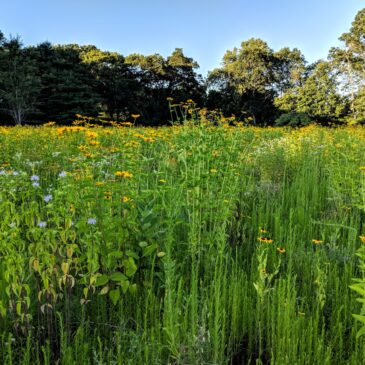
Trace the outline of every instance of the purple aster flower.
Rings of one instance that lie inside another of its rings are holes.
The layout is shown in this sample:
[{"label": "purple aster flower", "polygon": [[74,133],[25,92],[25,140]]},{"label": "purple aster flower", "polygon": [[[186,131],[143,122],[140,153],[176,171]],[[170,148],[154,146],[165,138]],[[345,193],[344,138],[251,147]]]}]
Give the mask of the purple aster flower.
[{"label": "purple aster flower", "polygon": [[37,175],[32,175],[30,178],[31,181],[39,181],[39,176]]},{"label": "purple aster flower", "polygon": [[13,175],[16,176],[20,175],[19,174],[17,171],[13,171]]},{"label": "purple aster flower", "polygon": [[40,186],[38,182],[33,182],[32,185],[34,187],[39,187]]},{"label": "purple aster flower", "polygon": [[67,176],[67,173],[65,171],[61,171],[63,172],[60,172],[58,176],[62,178]]},{"label": "purple aster flower", "polygon": [[4,175],[6,173],[5,170],[0,170],[0,175]]},{"label": "purple aster flower", "polygon": [[89,225],[93,225],[96,224],[97,220],[94,218],[88,218],[87,222]]},{"label": "purple aster flower", "polygon": [[45,195],[44,198],[44,202],[48,203],[48,202],[52,200],[52,195],[48,194],[49,195]]},{"label": "purple aster flower", "polygon": [[47,225],[48,224],[44,221],[40,221],[38,224],[38,227],[43,228],[45,228]]}]

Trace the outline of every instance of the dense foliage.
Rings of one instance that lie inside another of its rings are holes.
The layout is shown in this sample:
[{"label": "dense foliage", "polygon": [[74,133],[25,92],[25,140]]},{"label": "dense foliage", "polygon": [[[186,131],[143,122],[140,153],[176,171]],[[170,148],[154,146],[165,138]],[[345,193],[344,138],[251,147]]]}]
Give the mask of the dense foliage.
[{"label": "dense foliage", "polygon": [[18,38],[6,39],[0,31],[0,118],[2,123],[11,124],[38,123],[52,120],[66,124],[73,121],[75,114],[79,114],[118,121],[131,120],[131,114],[139,115],[138,123],[148,125],[167,124],[170,120],[167,98],[172,98],[178,103],[191,99],[200,107],[206,107],[211,110],[220,110],[227,118],[234,114],[238,120],[247,124],[262,125],[274,124],[282,114],[295,113],[306,114],[310,120],[325,124],[330,122],[363,123],[365,119],[365,8],[357,14],[349,31],[340,37],[343,47],[331,48],[327,62],[323,59],[309,66],[300,50],[285,48],[275,52],[262,39],[250,39],[242,43],[240,47],[227,51],[223,58],[222,66],[210,72],[206,80],[197,74],[198,63],[185,55],[179,47],[169,56],[165,58],[158,54],[149,55],[133,54],[125,57],[115,52],[102,51],[93,46],[39,44],[35,46],[24,47]]},{"label": "dense foliage", "polygon": [[[0,128],[0,236],[0,364],[78,364],[196,364],[357,365],[365,363],[364,338],[356,336],[365,317],[357,296],[365,297],[364,264],[365,130],[362,126],[332,129],[311,126],[300,129],[230,127],[226,122],[213,128],[210,124],[168,127],[158,129],[125,127],[106,128],[68,127],[30,127]],[[357,250],[360,261],[355,260]]]}]

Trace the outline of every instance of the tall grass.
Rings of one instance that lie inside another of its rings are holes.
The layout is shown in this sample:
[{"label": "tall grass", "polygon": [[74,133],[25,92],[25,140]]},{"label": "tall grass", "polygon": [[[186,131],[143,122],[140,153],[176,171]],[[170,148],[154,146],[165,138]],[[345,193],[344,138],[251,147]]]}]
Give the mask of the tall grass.
[{"label": "tall grass", "polygon": [[360,328],[351,314],[360,312],[362,307],[349,287],[360,274],[355,253],[362,244],[359,236],[364,234],[364,184],[365,128],[331,128],[309,127],[299,130],[189,126],[156,129],[138,128],[90,128],[78,127],[0,128],[0,209],[2,216],[0,223],[0,364],[258,364],[365,364],[364,339],[355,335]]}]

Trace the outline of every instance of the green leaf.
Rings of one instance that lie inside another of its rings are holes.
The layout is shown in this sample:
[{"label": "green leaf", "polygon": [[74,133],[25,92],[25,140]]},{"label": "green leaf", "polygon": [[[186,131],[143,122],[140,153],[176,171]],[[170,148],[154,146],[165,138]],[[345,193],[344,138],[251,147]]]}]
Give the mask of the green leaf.
[{"label": "green leaf", "polygon": [[128,277],[130,277],[134,275],[137,270],[138,269],[136,263],[135,265],[134,259],[130,257],[128,260],[124,260],[123,263],[126,270],[125,272]]},{"label": "green leaf", "polygon": [[114,252],[110,252],[109,255],[110,257],[121,258],[123,257],[123,253],[120,251],[112,251]]},{"label": "green leaf", "polygon": [[109,279],[110,278],[106,275],[104,274],[99,276],[98,276],[95,283],[95,286],[102,286],[108,283]]},{"label": "green leaf", "polygon": [[365,317],[364,315],[352,314],[353,317],[362,323],[365,324]]},{"label": "green leaf", "polygon": [[158,245],[157,244],[153,244],[144,248],[143,249],[143,257],[146,257],[152,255],[157,249]]},{"label": "green leaf", "polygon": [[120,297],[120,292],[119,288],[116,288],[116,289],[109,291],[109,297],[111,300],[114,306],[115,305],[116,305]]},{"label": "green leaf", "polygon": [[138,260],[139,258],[138,254],[137,254],[134,252],[130,250],[128,250],[127,249],[126,254],[128,257],[133,257],[133,258]]},{"label": "green leaf", "polygon": [[127,280],[127,277],[123,274],[120,272],[114,272],[114,273],[110,275],[110,280],[114,281],[119,282]]},{"label": "green leaf", "polygon": [[365,297],[365,292],[364,285],[353,285],[349,286],[350,288],[358,293],[364,297]]},{"label": "green leaf", "polygon": [[135,283],[129,286],[129,290],[132,294],[136,294],[137,290],[137,284]]},{"label": "green leaf", "polygon": [[123,293],[127,293],[125,292],[127,291],[130,284],[130,283],[127,279],[126,281],[122,281],[120,284],[120,285],[122,289]]},{"label": "green leaf", "polygon": [[357,332],[356,337],[357,339],[363,335],[365,334],[365,326],[364,326]]}]

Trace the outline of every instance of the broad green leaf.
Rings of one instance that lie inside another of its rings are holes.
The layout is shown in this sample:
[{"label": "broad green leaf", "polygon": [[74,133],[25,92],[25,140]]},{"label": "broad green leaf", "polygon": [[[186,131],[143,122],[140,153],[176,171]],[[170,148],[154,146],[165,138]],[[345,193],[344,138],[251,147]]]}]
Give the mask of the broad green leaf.
[{"label": "broad green leaf", "polygon": [[110,280],[114,281],[119,282],[126,280],[127,280],[127,277],[123,274],[120,272],[116,272],[110,275]]},{"label": "broad green leaf", "polygon": [[115,305],[116,305],[120,297],[120,292],[119,288],[116,288],[116,289],[109,291],[109,297],[111,300],[114,306]]},{"label": "broad green leaf", "polygon": [[105,274],[98,276],[96,279],[95,286],[102,286],[108,283],[109,279],[110,278],[106,275]]},{"label": "broad green leaf", "polygon": [[127,291],[130,284],[130,283],[127,279],[126,281],[122,281],[120,284],[120,285],[122,289],[123,293],[127,293],[125,292]]}]

